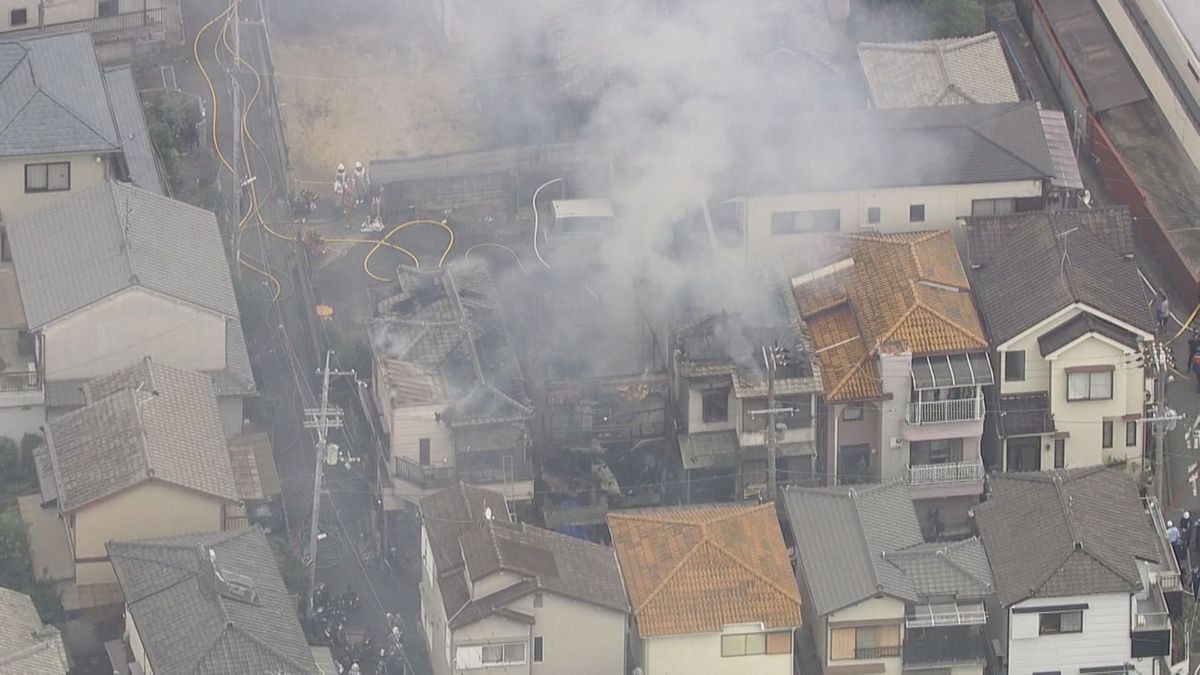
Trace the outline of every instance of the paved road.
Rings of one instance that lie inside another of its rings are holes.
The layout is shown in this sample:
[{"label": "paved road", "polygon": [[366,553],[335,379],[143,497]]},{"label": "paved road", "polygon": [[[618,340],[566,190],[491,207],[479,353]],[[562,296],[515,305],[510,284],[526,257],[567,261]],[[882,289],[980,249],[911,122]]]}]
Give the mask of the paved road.
[{"label": "paved road", "polygon": [[[250,350],[265,399],[276,402],[272,431],[293,542],[307,529],[312,495],[314,454],[311,434],[301,427],[302,408],[317,405],[316,356],[303,328],[305,308],[289,272],[293,247],[252,227],[241,239],[242,251],[261,267],[265,265],[280,282],[281,297],[266,316],[245,316]],[[419,561],[394,572],[362,560],[364,551],[374,551],[371,482],[365,478],[363,463],[347,469],[340,466],[324,469],[328,494],[321,512],[322,531],[326,533],[319,550],[317,578],[336,594],[352,586],[363,599],[362,611],[350,621],[375,633],[376,644],[382,644],[385,612],[400,612],[409,628],[406,634],[406,650],[415,673],[430,672],[417,630]],[[217,138],[223,155],[232,163],[235,157],[231,80],[226,70],[233,62],[220,39],[223,21],[207,28],[196,50],[216,89],[216,108],[209,86],[192,59],[194,35],[228,7],[227,0],[190,0],[185,7],[186,50],[175,62],[179,86],[209,102],[208,115],[216,114]],[[261,150],[247,143],[251,170],[242,169],[239,179],[252,174],[266,222],[278,222],[283,217],[282,163],[275,139],[277,114],[264,89],[245,123]],[[266,74],[265,49],[255,3],[246,1],[241,8],[240,52],[248,67],[240,77],[244,103],[257,85],[250,69]],[[401,522],[399,545],[407,550],[419,546],[419,530],[412,519]],[[352,445],[336,431],[329,438],[346,449]],[[248,269],[240,270],[249,279],[260,278]],[[244,190],[242,208],[247,206],[249,192]],[[233,175],[223,171],[222,179],[229,182]],[[230,46],[237,43],[227,35]]]}]

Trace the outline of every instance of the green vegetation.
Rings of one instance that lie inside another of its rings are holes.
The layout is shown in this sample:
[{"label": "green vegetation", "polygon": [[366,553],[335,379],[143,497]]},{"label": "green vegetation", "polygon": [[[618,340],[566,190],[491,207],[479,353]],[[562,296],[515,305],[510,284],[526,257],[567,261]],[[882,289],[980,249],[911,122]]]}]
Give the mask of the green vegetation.
[{"label": "green vegetation", "polygon": [[146,94],[144,100],[144,111],[151,138],[167,178],[170,192],[177,199],[208,210],[217,210],[221,204],[221,196],[217,180],[217,165],[210,151],[200,143],[200,126],[205,120],[198,100],[178,92],[159,91]]},{"label": "green vegetation", "polygon": [[54,623],[63,621],[63,611],[58,594],[51,582],[37,578],[32,565],[28,530],[17,509],[17,497],[37,491],[37,480],[32,451],[42,443],[41,437],[27,433],[19,444],[6,437],[0,437],[0,586],[30,594],[43,621]]},{"label": "green vegetation", "polygon": [[269,540],[287,591],[305,599],[308,593],[308,574],[307,570],[291,545],[286,533],[279,532],[269,535]]},{"label": "green vegetation", "polygon": [[985,4],[993,4],[984,0],[869,0],[865,3],[866,11],[856,18],[852,30],[854,40],[862,42],[893,42],[971,36],[986,32]]}]

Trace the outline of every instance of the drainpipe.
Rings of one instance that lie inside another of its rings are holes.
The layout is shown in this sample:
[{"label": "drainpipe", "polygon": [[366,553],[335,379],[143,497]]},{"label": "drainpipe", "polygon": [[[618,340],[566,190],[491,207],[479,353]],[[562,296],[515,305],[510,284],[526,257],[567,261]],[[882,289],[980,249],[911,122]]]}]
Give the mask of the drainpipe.
[{"label": "drainpipe", "polygon": [[837,406],[832,406],[831,408],[833,415],[833,428],[831,450],[830,454],[832,455],[831,466],[833,473],[833,486],[837,486],[837,478],[839,431],[839,425],[841,408]]}]

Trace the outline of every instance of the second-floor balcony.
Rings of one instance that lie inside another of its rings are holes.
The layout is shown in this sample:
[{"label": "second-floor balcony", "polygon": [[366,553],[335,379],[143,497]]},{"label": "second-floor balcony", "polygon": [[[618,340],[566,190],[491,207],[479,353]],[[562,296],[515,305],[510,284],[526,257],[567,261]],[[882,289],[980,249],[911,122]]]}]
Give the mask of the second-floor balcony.
[{"label": "second-floor balcony", "polygon": [[903,647],[903,662],[905,666],[930,666],[975,663],[983,663],[985,659],[985,649],[983,637],[976,635],[967,637],[959,636],[935,636],[918,639],[906,638]]},{"label": "second-floor balcony", "polygon": [[13,32],[12,34],[22,36],[39,33],[61,33],[79,31],[91,32],[95,41],[101,43],[115,39],[122,34],[137,31],[149,31],[162,28],[164,24],[164,9],[151,7],[143,10],[64,22],[47,24]]},{"label": "second-floor balcony", "polygon": [[939,424],[982,420],[985,412],[984,400],[981,392],[973,397],[957,399],[952,399],[919,401],[910,401],[906,413],[907,424],[914,425]]},{"label": "second-floor balcony", "polygon": [[395,457],[395,475],[400,478],[423,489],[435,489],[447,486],[459,481],[474,484],[492,484],[528,481],[532,480],[531,468],[528,463],[489,467],[475,466],[462,468],[447,464],[423,465],[406,457]]},{"label": "second-floor balcony", "polygon": [[909,480],[911,485],[916,486],[931,485],[947,483],[955,483],[978,482],[983,480],[985,476],[985,471],[982,461],[977,459],[972,461],[954,462],[913,466],[909,467]]}]

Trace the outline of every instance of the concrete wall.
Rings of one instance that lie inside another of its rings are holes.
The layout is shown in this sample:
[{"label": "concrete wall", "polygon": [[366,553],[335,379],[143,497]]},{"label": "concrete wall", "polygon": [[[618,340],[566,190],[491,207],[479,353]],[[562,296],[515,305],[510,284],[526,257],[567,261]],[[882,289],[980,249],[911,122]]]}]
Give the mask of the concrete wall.
[{"label": "concrete wall", "polygon": [[43,365],[46,379],[52,381],[90,379],[133,364],[147,356],[163,364],[196,371],[213,371],[225,368],[225,317],[137,287],[131,287],[52,323],[43,329],[44,342]]},{"label": "concrete wall", "polygon": [[1010,613],[1009,656],[1009,672],[1015,675],[1046,671],[1058,671],[1065,675],[1075,675],[1083,668],[1124,664],[1130,657],[1130,601],[1128,592],[1111,594],[1046,598],[1025,601],[1014,605],[1011,609],[1087,603],[1088,607],[1083,613],[1083,633],[1060,635],[1038,635],[1039,613]]},{"label": "concrete wall", "polygon": [[[1121,0],[1098,0],[1097,4],[1168,123],[1183,149],[1196,167],[1200,169],[1200,132],[1193,122],[1122,4]],[[1186,59],[1181,75],[1190,86],[1189,91],[1200,90],[1200,86],[1186,70]],[[1164,33],[1155,31],[1166,49],[1171,40],[1163,38]],[[1137,2],[1140,8],[1157,2]],[[1163,18],[1159,17],[1157,22],[1162,23]]]},{"label": "concrete wall", "polygon": [[125,612],[125,630],[128,635],[128,640],[129,648],[135,662],[141,665],[145,675],[153,675],[153,670],[146,656],[144,647],[135,623],[127,606]]},{"label": "concrete wall", "polygon": [[[782,261],[783,269],[790,271],[795,265],[787,265],[787,258],[802,253],[811,242],[808,236],[799,234],[771,235],[771,217],[774,212],[838,209],[841,214],[840,228],[843,233],[884,232],[899,232],[936,229],[954,229],[957,239],[961,229],[956,226],[956,219],[972,214],[972,201],[977,199],[1037,197],[1043,193],[1041,181],[1013,181],[996,183],[969,184],[814,193],[753,196],[747,199],[746,220],[747,257],[756,263],[771,260]],[[925,204],[925,218],[923,222],[909,223],[909,207],[914,204]],[[880,207],[880,223],[867,225],[867,210],[872,207]]]},{"label": "concrete wall", "polygon": [[721,657],[721,633],[643,638],[644,668],[645,675],[744,675],[751,673],[758,675],[792,675],[792,654],[761,655],[732,657]]},{"label": "concrete wall", "polygon": [[[1125,446],[1124,416],[1142,416],[1148,383],[1143,369],[1136,365],[1135,351],[1092,336],[1065,348],[1047,360],[1041,354],[1038,338],[1086,310],[1077,305],[1065,309],[1037,326],[998,347],[999,355],[995,367],[1001,394],[1048,392],[1056,431],[1065,433],[1066,466],[1070,469],[1097,465],[1112,459],[1138,459],[1141,455],[1141,431],[1139,422],[1139,440],[1135,446]],[[1092,365],[1108,365],[1113,367],[1113,399],[1104,401],[1067,401],[1067,369]],[[1006,352],[1024,351],[1025,357],[1025,378],[1022,382],[1004,380]],[[1102,420],[1113,421],[1113,448],[1102,449]],[[1053,468],[1053,442],[1043,441],[1041,462],[1043,469]]]},{"label": "concrete wall", "polygon": [[686,411],[687,428],[689,433],[694,433],[727,430],[736,430],[741,414],[739,401],[733,392],[731,380],[728,389],[728,399],[727,404],[728,416],[726,420],[722,422],[704,423],[703,418],[703,393],[713,390],[686,385],[680,389],[684,399],[681,403],[681,407]]},{"label": "concrete wall", "polygon": [[848,659],[830,660],[829,648],[833,629],[848,624],[861,625],[865,622],[884,624],[901,623],[900,636],[902,645],[904,638],[904,629],[902,624],[905,611],[904,603],[889,596],[869,599],[831,614],[821,622],[825,633],[818,642],[822,645],[820,654],[824,667],[839,666],[864,666],[871,663],[877,668],[871,672],[881,672],[887,675],[899,675],[903,670],[901,657],[874,659]]},{"label": "concrete wall", "polygon": [[[109,163],[103,159],[98,162],[95,154],[77,155],[36,156],[8,159],[0,162],[0,222],[10,222],[59,201],[65,197],[98,184],[107,178]],[[33,193],[25,193],[25,164],[49,162],[70,162],[70,190],[64,191]],[[0,13],[0,26],[7,26],[8,12]],[[1,7],[4,0],[0,0]]]},{"label": "concrete wall", "polygon": [[[149,482],[96,502],[75,513],[74,555],[76,560],[76,583],[80,585],[116,582],[116,577],[108,560],[105,544],[110,541],[124,541],[222,530],[222,502],[216,498],[159,482]],[[103,561],[82,563],[77,561],[91,558]],[[152,517],[153,514],[170,514],[170,518]]]}]

